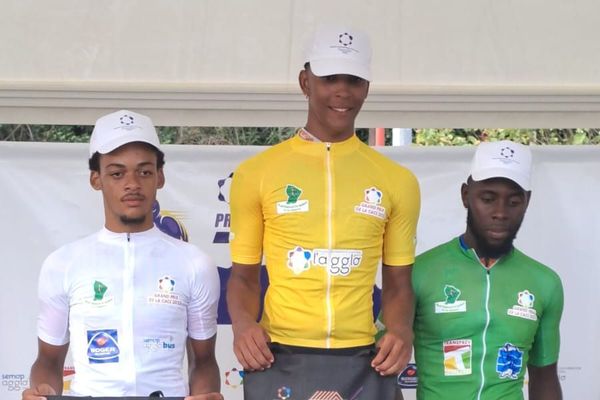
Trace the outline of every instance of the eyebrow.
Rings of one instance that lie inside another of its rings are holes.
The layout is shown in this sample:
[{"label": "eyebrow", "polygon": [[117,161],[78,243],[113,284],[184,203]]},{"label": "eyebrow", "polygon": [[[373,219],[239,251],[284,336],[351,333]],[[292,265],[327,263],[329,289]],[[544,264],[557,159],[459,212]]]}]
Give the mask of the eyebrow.
[{"label": "eyebrow", "polygon": [[[127,166],[123,164],[117,163],[111,163],[105,166],[107,168],[127,168]],[[136,165],[136,168],[155,165],[155,163],[147,161],[143,162],[142,162]]]}]

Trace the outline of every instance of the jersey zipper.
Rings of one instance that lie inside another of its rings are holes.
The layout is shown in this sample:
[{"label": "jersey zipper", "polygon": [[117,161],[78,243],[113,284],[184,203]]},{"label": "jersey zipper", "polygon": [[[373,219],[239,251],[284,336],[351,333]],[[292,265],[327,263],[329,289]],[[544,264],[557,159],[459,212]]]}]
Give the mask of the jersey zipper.
[{"label": "jersey zipper", "polygon": [[481,359],[480,367],[481,383],[477,396],[477,400],[481,400],[481,396],[485,385],[484,362],[486,357],[487,351],[487,333],[490,322],[491,317],[490,316],[489,304],[490,292],[490,271],[488,268],[486,271],[486,290],[485,301],[486,321],[482,336],[483,351]]},{"label": "jersey zipper", "polygon": [[333,321],[331,299],[331,289],[332,279],[330,271],[331,255],[333,244],[332,221],[332,208],[333,204],[332,195],[332,183],[331,160],[331,143],[326,143],[326,159],[327,181],[327,196],[328,200],[327,209],[328,249],[328,259],[326,275],[327,275],[326,297],[327,319],[327,333],[325,347],[330,349],[331,345],[331,337]]},{"label": "jersey zipper", "polygon": [[136,368],[134,355],[133,322],[134,294],[135,251],[135,245],[131,238],[131,234],[127,232],[124,253],[125,258],[123,272],[123,293],[122,316],[122,323],[123,331],[120,336],[119,345],[121,349],[129,349],[125,352],[121,351],[121,357],[123,377],[126,383],[130,386],[131,394],[135,394],[136,388]]}]

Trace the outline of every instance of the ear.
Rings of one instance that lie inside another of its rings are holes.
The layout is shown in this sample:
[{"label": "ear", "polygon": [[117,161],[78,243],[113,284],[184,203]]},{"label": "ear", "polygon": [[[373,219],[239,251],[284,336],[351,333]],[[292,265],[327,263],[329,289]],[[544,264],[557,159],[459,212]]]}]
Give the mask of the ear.
[{"label": "ear", "polygon": [[90,177],[89,179],[91,187],[95,190],[101,190],[102,188],[99,172],[97,171],[90,171]]},{"label": "ear", "polygon": [[525,209],[527,210],[531,197],[532,193],[532,191],[526,191],[525,193],[526,203],[526,207]]},{"label": "ear", "polygon": [[461,186],[461,197],[464,208],[468,208],[468,191],[469,187],[467,183],[463,183]]},{"label": "ear", "polygon": [[299,85],[304,95],[308,97],[310,95],[309,80],[308,71],[307,73],[306,69],[302,69],[299,73],[298,79]]},{"label": "ear", "polygon": [[165,178],[163,168],[159,168],[157,172],[157,187],[158,189],[162,189],[164,186],[165,182]]}]

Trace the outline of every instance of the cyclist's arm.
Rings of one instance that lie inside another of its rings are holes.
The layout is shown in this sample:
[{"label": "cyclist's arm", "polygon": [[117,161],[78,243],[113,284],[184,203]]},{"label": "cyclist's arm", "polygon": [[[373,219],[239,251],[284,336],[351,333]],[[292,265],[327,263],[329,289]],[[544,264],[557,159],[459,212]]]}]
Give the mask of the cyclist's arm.
[{"label": "cyclist's arm", "polygon": [[38,354],[36,359],[31,368],[30,384],[30,388],[23,392],[23,399],[37,399],[41,395],[61,394],[63,387],[63,374],[64,362],[68,351],[69,343],[58,346],[51,345],[38,339]]},{"label": "cyclist's arm", "polygon": [[412,354],[414,306],[414,294],[412,289],[411,280],[412,265],[406,266],[389,266],[384,264],[382,271],[382,308],[383,322],[386,327],[386,332],[377,343],[379,351],[373,362],[373,367],[383,375],[392,375],[400,372],[410,360]]},{"label": "cyclist's arm", "polygon": [[557,372],[557,363],[541,367],[537,367],[532,365],[528,365],[529,381],[529,400],[562,400],[562,394]]},{"label": "cyclist's arm", "polygon": [[201,340],[189,339],[188,351],[189,365],[189,376],[190,394],[194,395],[212,393],[218,393],[220,390],[220,377],[219,370],[215,356],[215,350],[216,334],[210,338],[205,340]]},{"label": "cyclist's arm", "polygon": [[227,302],[234,335],[234,351],[238,360],[246,370],[260,370],[269,367],[273,361],[273,356],[267,345],[269,337],[262,327],[256,322],[260,308],[260,295],[261,291],[260,280],[260,264],[248,265],[233,263],[227,289]]}]

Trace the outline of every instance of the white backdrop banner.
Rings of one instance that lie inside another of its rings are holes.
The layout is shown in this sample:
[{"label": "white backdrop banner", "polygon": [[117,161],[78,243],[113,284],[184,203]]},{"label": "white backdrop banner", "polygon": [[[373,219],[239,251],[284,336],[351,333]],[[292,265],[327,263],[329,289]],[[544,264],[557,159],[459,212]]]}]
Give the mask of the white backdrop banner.
[{"label": "white backdrop banner", "polygon": [[[57,247],[98,230],[103,222],[101,194],[92,190],[88,182],[87,145],[76,144],[24,143],[0,142],[0,220],[4,226],[0,231],[1,255],[4,283],[0,292],[0,342],[3,346],[0,356],[0,399],[20,400],[20,393],[28,384],[30,367],[36,355],[37,276],[44,258]],[[600,246],[596,245],[600,227],[600,147],[561,147],[533,147],[535,167],[532,200],[516,244],[528,254],[555,269],[562,278],[565,290],[565,308],[561,327],[562,339],[559,372],[565,399],[600,399],[600,382],[597,378],[600,361],[600,346],[594,345],[600,334],[600,299],[596,294],[600,285]],[[222,282],[222,298],[219,311],[218,360],[221,371],[222,389],[226,399],[242,399],[243,378],[232,351],[232,334],[225,308],[224,289],[230,266],[228,250],[229,228],[228,192],[231,173],[240,161],[264,149],[253,147],[165,146],[167,184],[158,194],[162,217],[177,219],[187,230],[190,241],[210,253],[218,266]],[[473,148],[407,148],[381,148],[382,152],[415,172],[421,184],[423,202],[418,231],[418,252],[422,252],[462,232],[465,225],[465,213],[460,202],[459,189],[466,177]],[[66,390],[75,372],[68,359],[64,373]],[[415,399],[414,389],[406,389],[404,397],[409,400]]]}]

